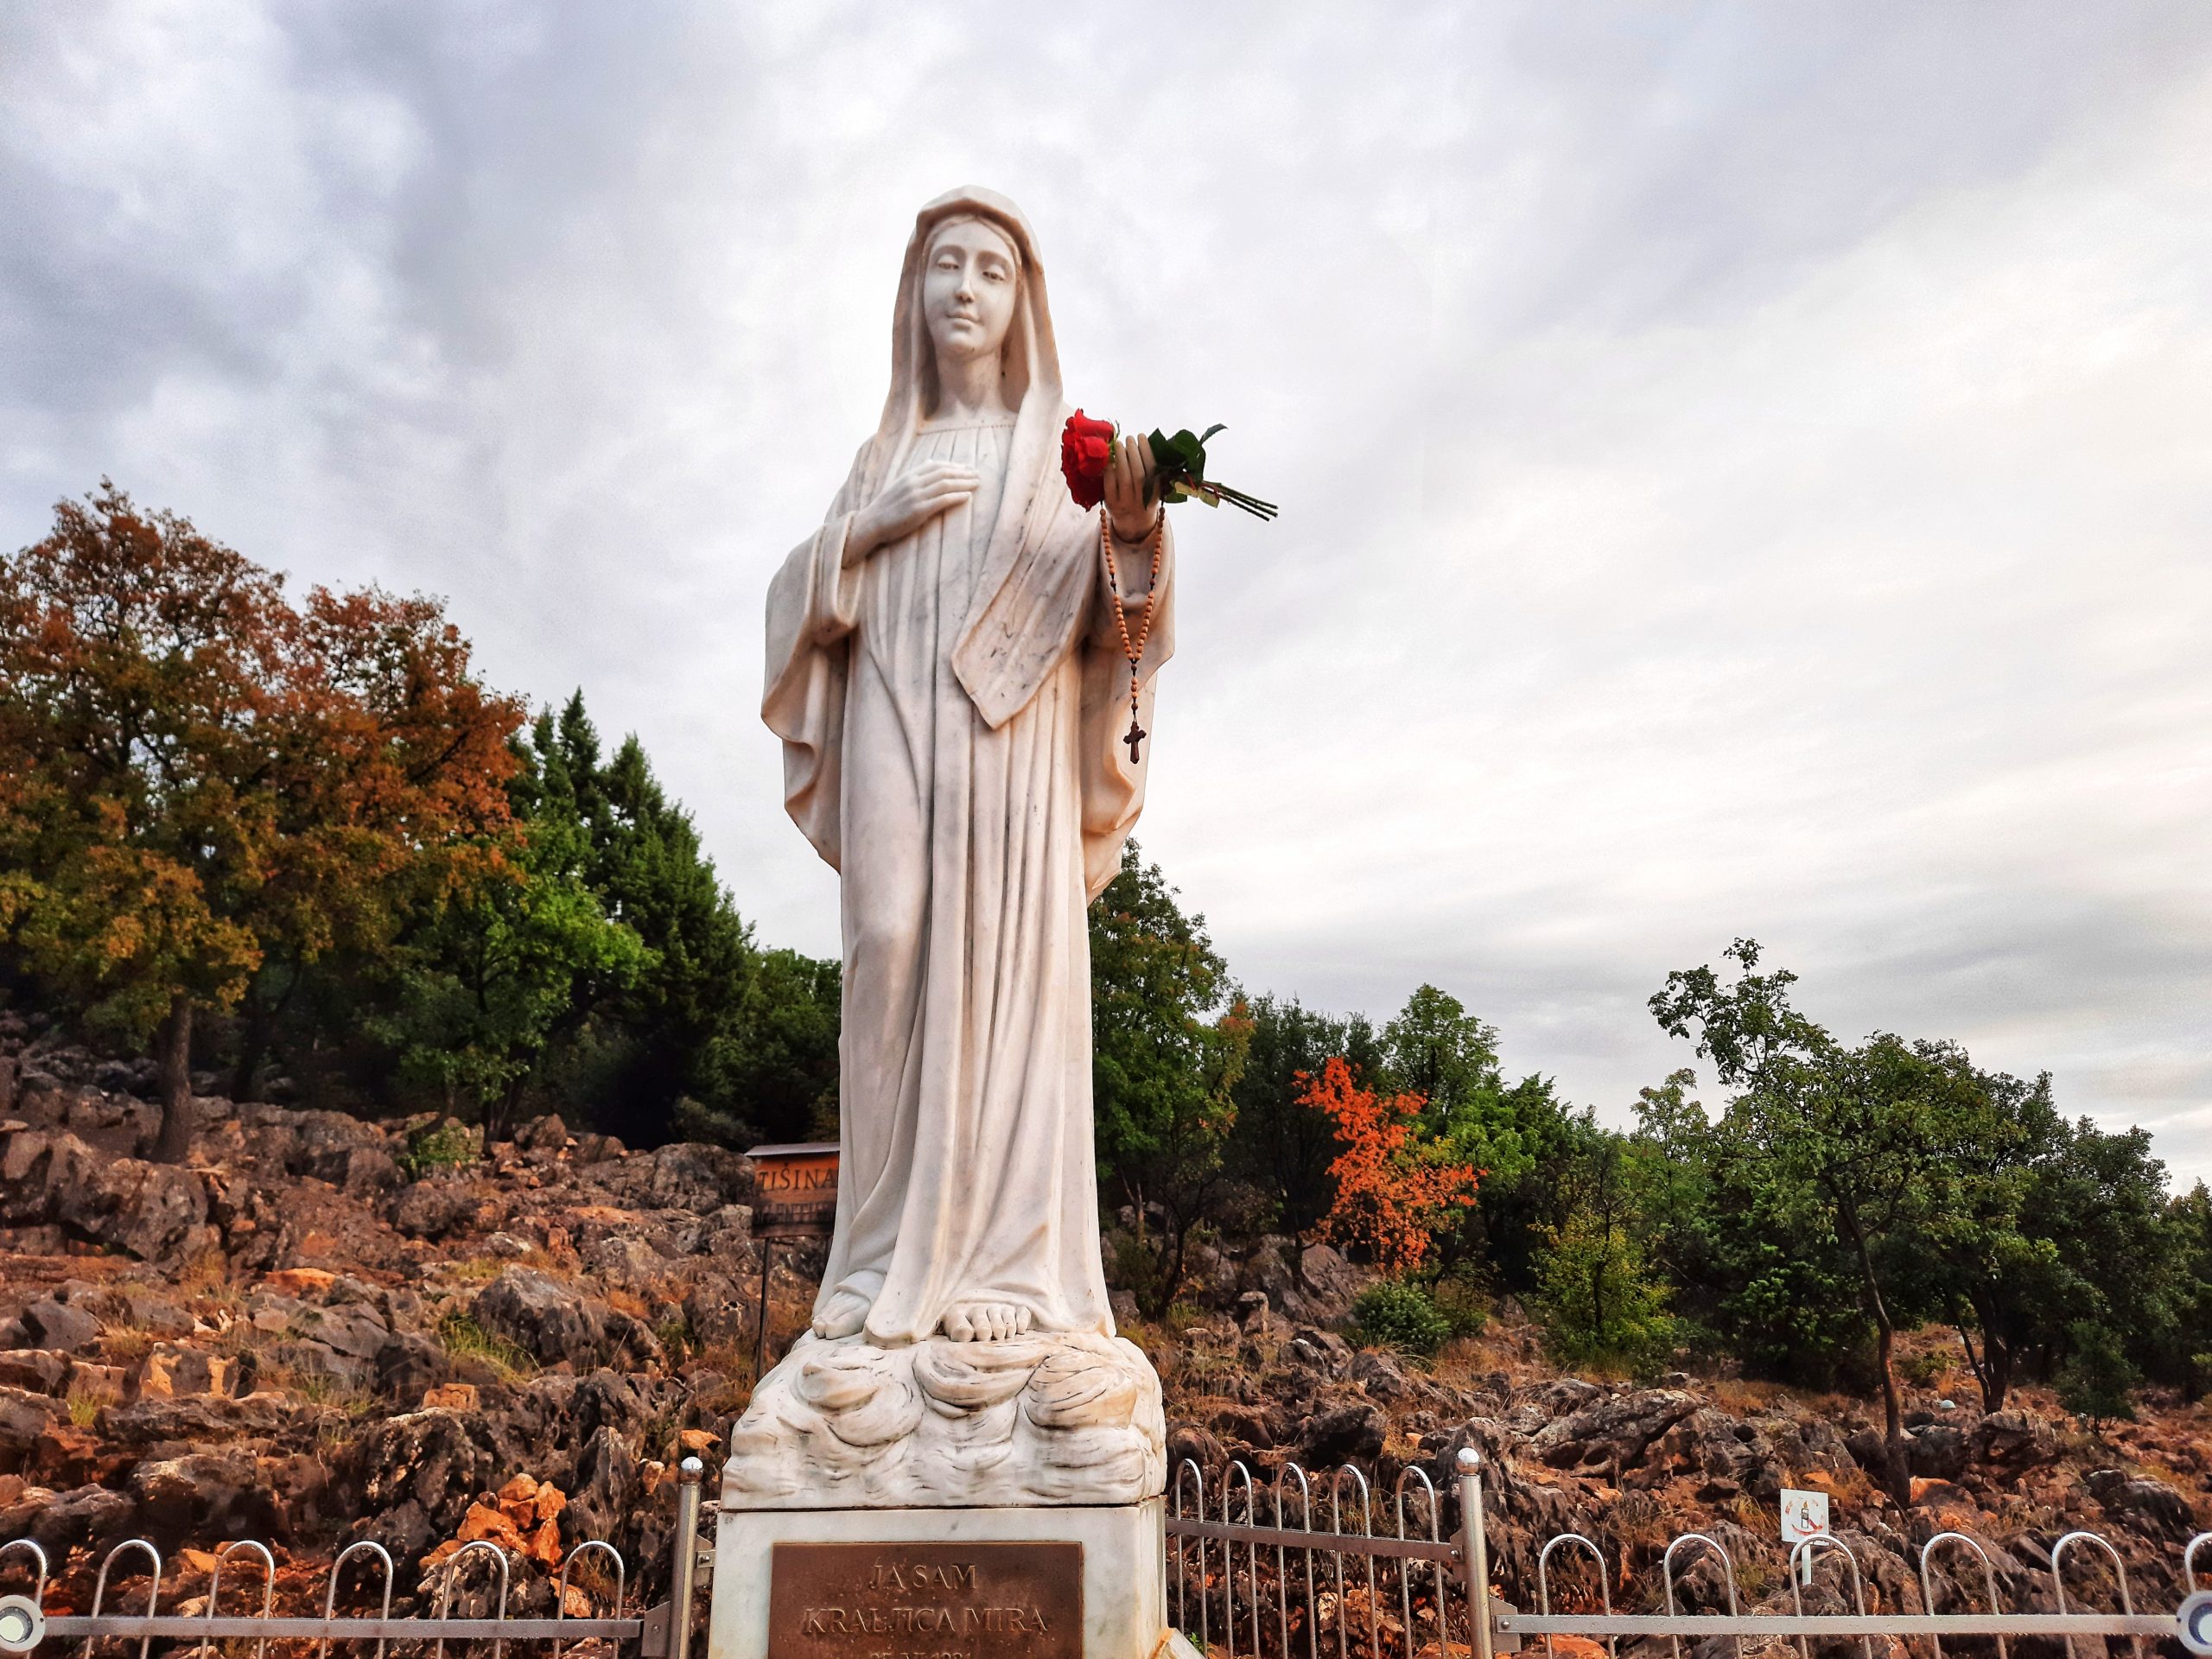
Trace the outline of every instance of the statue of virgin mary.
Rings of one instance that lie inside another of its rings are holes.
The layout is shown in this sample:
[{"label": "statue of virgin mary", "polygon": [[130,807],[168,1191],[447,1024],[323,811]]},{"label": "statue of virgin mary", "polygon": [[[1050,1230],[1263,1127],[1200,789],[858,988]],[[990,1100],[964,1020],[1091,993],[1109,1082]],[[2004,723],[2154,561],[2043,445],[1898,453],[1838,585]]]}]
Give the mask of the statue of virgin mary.
[{"label": "statue of virgin mary", "polygon": [[[1033,1333],[1114,1334],[1100,1259],[1092,1130],[1090,1005],[1086,906],[1110,880],[1143,800],[1146,767],[1120,729],[1131,700],[1118,602],[1135,639],[1148,599],[1156,604],[1137,671],[1141,724],[1151,726],[1151,678],[1172,651],[1172,556],[1141,440],[1116,448],[1102,509],[1079,509],[1059,472],[1059,435],[1067,416],[1044,273],[1030,226],[1011,201],[969,188],[935,200],[919,213],[898,281],[889,397],[819,530],[790,552],[769,589],[765,721],[783,741],[787,810],[842,880],[841,1172],[835,1235],[805,1349],[856,1337],[874,1350],[938,1339],[1032,1348]],[[1101,532],[1116,563],[1118,599],[1103,572]]]}]

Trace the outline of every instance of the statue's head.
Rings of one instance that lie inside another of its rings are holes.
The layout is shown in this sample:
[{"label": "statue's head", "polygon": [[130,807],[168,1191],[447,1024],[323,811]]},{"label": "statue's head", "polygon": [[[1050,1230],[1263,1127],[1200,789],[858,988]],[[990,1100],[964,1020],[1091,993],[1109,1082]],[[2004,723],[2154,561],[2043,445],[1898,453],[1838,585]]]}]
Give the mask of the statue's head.
[{"label": "statue's head", "polygon": [[876,487],[896,469],[918,428],[942,410],[942,388],[954,379],[972,390],[980,364],[995,364],[999,406],[1014,415],[1021,447],[1040,467],[1057,450],[1062,410],[1058,363],[1041,262],[1033,236],[1018,206],[994,191],[968,186],[939,197],[921,209],[902,262],[893,329],[893,373],[868,487]]},{"label": "statue's head", "polygon": [[938,361],[963,361],[1000,354],[1014,315],[1021,274],[1020,256],[1013,239],[1002,227],[980,215],[961,215],[940,222],[930,238],[925,261],[922,296],[925,323]]}]

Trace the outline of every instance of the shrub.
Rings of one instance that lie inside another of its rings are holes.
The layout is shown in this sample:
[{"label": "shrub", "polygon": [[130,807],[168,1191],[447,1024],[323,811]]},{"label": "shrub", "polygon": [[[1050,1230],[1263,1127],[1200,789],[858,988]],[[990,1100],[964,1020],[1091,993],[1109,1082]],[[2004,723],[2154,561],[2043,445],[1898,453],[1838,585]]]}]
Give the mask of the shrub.
[{"label": "shrub", "polygon": [[2082,1320],[2069,1326],[2069,1338],[2072,1351],[2055,1378],[2060,1403],[2068,1410],[2091,1421],[2132,1419],[2134,1414],[2129,1391],[2139,1382],[2139,1374],[2126,1356],[2117,1334],[2101,1324]]},{"label": "shrub", "polygon": [[1558,1357],[1572,1363],[1621,1364],[1639,1376],[1657,1370],[1678,1339],[1678,1323],[1668,1312],[1669,1287],[1649,1266],[1638,1244],[1622,1226],[1609,1224],[1588,1211],[1580,1211],[1556,1234],[1541,1265],[1538,1310]]},{"label": "shrub", "polygon": [[1400,1280],[1384,1280],[1363,1293],[1353,1308],[1357,1333],[1364,1343],[1422,1356],[1432,1355],[1454,1334],[1452,1320],[1426,1289],[1415,1283]]},{"label": "shrub", "polygon": [[419,1130],[410,1137],[406,1149],[397,1161],[411,1179],[440,1171],[462,1169],[474,1163],[480,1155],[474,1132],[456,1121],[446,1120]]}]

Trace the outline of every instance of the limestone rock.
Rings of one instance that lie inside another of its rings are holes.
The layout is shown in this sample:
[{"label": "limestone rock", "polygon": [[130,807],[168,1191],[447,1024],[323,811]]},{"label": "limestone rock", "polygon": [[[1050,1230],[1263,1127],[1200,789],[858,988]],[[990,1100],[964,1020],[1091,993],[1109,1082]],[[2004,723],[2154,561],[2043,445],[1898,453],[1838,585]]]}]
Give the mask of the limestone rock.
[{"label": "limestone rock", "polygon": [[727,1148],[678,1142],[599,1167],[594,1178],[615,1195],[639,1207],[687,1210],[702,1216],[710,1215],[726,1204],[750,1202],[754,1184],[749,1160]]},{"label": "limestone rock", "polygon": [[259,1478],[256,1458],[241,1447],[138,1463],[129,1482],[144,1525],[157,1544],[168,1550],[189,1537],[268,1537],[279,1535],[283,1516]]},{"label": "limestone rock", "polygon": [[1381,1453],[1388,1432],[1388,1421],[1376,1405],[1359,1402],[1311,1416],[1299,1428],[1300,1460],[1312,1470],[1325,1470],[1346,1462],[1372,1460]]},{"label": "limestone rock", "polygon": [[137,1397],[159,1399],[230,1395],[236,1380],[237,1361],[200,1348],[157,1343],[141,1363],[134,1387]]},{"label": "limestone rock", "polygon": [[2196,1529],[2190,1503],[2181,1494],[2162,1482],[2145,1478],[2131,1478],[2120,1470],[2108,1468],[2090,1471],[2084,1483],[2104,1509],[2176,1543],[2186,1541]]},{"label": "limestone rock", "polygon": [[1337,1324],[1349,1318],[1357,1298],[1372,1281],[1372,1275],[1348,1263],[1341,1254],[1327,1244],[1308,1245],[1299,1256],[1298,1287],[1294,1297],[1286,1296],[1284,1310],[1294,1317],[1318,1324]]},{"label": "limestone rock", "polygon": [[510,1338],[541,1363],[550,1365],[566,1361],[580,1368],[621,1358],[640,1365],[660,1366],[666,1360],[657,1338],[640,1321],[534,1268],[508,1268],[477,1297],[472,1312],[486,1330]]},{"label": "limestone rock", "polygon": [[548,1114],[524,1123],[516,1135],[514,1143],[518,1149],[527,1151],[559,1151],[569,1147],[572,1138],[566,1124],[557,1114]]},{"label": "limestone rock", "polygon": [[89,1345],[99,1336],[99,1321],[87,1311],[50,1300],[31,1303],[20,1316],[30,1346],[72,1354]]},{"label": "limestone rock", "polygon": [[1389,1354],[1380,1350],[1362,1349],[1354,1355],[1350,1374],[1371,1398],[1387,1403],[1407,1399],[1414,1389],[1403,1370]]},{"label": "limestone rock", "polygon": [[381,1397],[401,1402],[422,1397],[448,1382],[454,1367],[442,1345],[417,1332],[406,1332],[393,1336],[376,1355],[374,1389]]},{"label": "limestone rock", "polygon": [[96,1484],[87,1484],[60,1493],[41,1487],[29,1487],[12,1503],[0,1506],[0,1540],[27,1536],[58,1560],[76,1546],[102,1546],[130,1534],[137,1524],[137,1508],[130,1496]]},{"label": "limestone rock", "polygon": [[1670,1428],[1699,1408],[1697,1397],[1680,1389],[1649,1389],[1596,1401],[1547,1426],[1533,1442],[1542,1461],[1552,1467],[1567,1469],[1611,1465],[1625,1469],[1641,1462],[1647,1449]]},{"label": "limestone rock", "polygon": [[392,1199],[390,1217],[392,1227],[410,1238],[436,1240],[458,1229],[474,1214],[475,1203],[455,1182],[435,1178],[415,1182],[401,1188]]},{"label": "limestone rock", "polygon": [[55,1350],[22,1349],[0,1352],[0,1386],[54,1396],[62,1394],[72,1365],[67,1354]]},{"label": "limestone rock", "polygon": [[1974,1459],[2002,1470],[2018,1471],[2056,1461],[2059,1452],[2056,1436],[2047,1424],[2031,1419],[2018,1410],[2010,1409],[1985,1414],[1975,1426],[1973,1437]]},{"label": "limestone rock", "polygon": [[1907,1459],[1910,1474],[1948,1481],[1957,1479],[1967,1468],[1972,1449],[1966,1433],[1949,1424],[1933,1423],[1913,1429],[1907,1436]]},{"label": "limestone rock", "polygon": [[74,1134],[20,1128],[8,1135],[0,1147],[0,1222],[13,1225],[57,1224],[76,1237],[110,1246],[148,1262],[173,1262],[213,1245],[207,1189],[195,1172],[97,1152]]},{"label": "limestone rock", "polygon": [[510,1267],[479,1295],[474,1306],[474,1316],[485,1329],[510,1338],[542,1363],[555,1363],[567,1358],[581,1364],[603,1350],[607,1332],[601,1304],[539,1271]]}]

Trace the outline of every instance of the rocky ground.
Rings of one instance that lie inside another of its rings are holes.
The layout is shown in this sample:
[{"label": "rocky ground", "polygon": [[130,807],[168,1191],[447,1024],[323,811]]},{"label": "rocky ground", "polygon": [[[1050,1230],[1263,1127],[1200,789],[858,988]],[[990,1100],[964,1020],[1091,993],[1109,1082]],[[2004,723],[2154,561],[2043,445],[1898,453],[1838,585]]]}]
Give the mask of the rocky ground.
[{"label": "rocky ground", "polygon": [[[84,1606],[99,1549],[123,1536],[150,1536],[173,1561],[162,1605],[194,1607],[222,1541],[259,1537],[278,1552],[280,1601],[319,1611],[322,1563],[351,1540],[376,1539],[403,1562],[398,1605],[417,1593],[416,1565],[486,1536],[516,1557],[515,1610],[550,1610],[561,1554],[587,1536],[616,1541],[650,1595],[664,1581],[676,1461],[695,1452],[712,1464],[747,1394],[760,1253],[750,1230],[751,1166],[728,1150],[688,1144],[637,1153],[543,1118],[482,1155],[459,1134],[271,1105],[203,1102],[208,1128],[181,1169],[140,1161],[153,1127],[143,1068],[97,1061],[0,1013],[0,1538],[34,1537],[57,1562],[50,1609]],[[1492,1556],[1504,1595],[1533,1605],[1535,1552],[1554,1532],[1580,1530],[1605,1548],[1622,1608],[1653,1605],[1665,1542],[1694,1528],[1729,1548],[1745,1606],[1788,1604],[1776,1501],[1783,1485],[1823,1489],[1881,1606],[1917,1608],[1917,1545],[1948,1527],[1987,1541],[2010,1608],[2050,1607],[2049,1548],[2073,1528],[2099,1530],[2122,1551],[2138,1607],[2173,1605],[2183,1541],[2212,1521],[2204,1408],[2154,1398],[2134,1423],[2086,1427],[2035,1389],[1987,1416],[1934,1335],[1910,1349],[1916,1504],[1901,1514],[1871,1482],[1879,1409],[1868,1402],[1678,1374],[1657,1387],[1560,1373],[1510,1309],[1428,1363],[1354,1345],[1344,1325],[1362,1276],[1330,1250],[1273,1237],[1204,1256],[1197,1319],[1132,1329],[1166,1381],[1173,1453],[1214,1471],[1241,1457],[1265,1480],[1288,1459],[1316,1471],[1357,1462],[1377,1491],[1379,1525],[1401,1470],[1419,1465],[1441,1486],[1461,1446],[1489,1453]],[[781,1246],[772,1281],[772,1343],[800,1328],[819,1261]],[[1685,1567],[1684,1600],[1716,1608],[1726,1592],[1713,1563]],[[2109,1605],[2101,1569],[2082,1571],[2074,1596]]]}]

